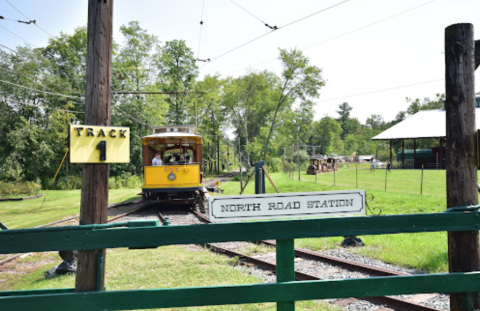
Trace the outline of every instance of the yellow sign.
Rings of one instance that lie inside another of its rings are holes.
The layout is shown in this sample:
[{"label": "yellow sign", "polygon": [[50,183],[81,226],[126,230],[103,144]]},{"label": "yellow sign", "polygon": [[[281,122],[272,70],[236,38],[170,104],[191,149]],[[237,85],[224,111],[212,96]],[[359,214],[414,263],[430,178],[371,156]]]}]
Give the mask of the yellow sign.
[{"label": "yellow sign", "polygon": [[128,163],[130,160],[130,129],[126,127],[94,126],[86,125],[72,125],[71,123],[69,132],[70,142],[70,163]]}]

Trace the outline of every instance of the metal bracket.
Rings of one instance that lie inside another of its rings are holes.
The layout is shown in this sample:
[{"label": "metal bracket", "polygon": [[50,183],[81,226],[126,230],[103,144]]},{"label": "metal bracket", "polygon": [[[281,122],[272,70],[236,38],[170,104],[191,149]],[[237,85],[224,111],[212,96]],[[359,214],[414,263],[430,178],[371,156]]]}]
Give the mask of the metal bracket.
[{"label": "metal bracket", "polygon": [[[368,211],[369,211],[371,215],[381,215],[382,211],[381,208],[377,207],[373,207],[375,208],[371,209],[368,203],[370,200],[370,202],[374,200],[374,196],[372,193],[368,193],[366,194],[365,203],[366,201],[367,214],[368,216]],[[374,212],[377,210],[378,210],[378,212]]]}]

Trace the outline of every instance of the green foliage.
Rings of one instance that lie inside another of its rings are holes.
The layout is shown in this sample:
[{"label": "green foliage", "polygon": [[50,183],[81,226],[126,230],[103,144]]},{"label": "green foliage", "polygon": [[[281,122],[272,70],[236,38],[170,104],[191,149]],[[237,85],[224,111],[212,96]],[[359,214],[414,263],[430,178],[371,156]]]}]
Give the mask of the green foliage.
[{"label": "green foliage", "polygon": [[41,190],[41,186],[36,183],[28,181],[10,182],[4,182],[0,181],[0,197],[5,198],[9,197],[22,196],[27,196],[36,195]]},{"label": "green foliage", "polygon": [[114,177],[110,177],[109,180],[109,189],[134,188],[138,188],[142,186],[143,184],[143,179],[137,176],[132,176],[131,174],[127,173],[120,176]]},{"label": "green foliage", "polygon": [[276,157],[272,157],[274,158],[268,158],[268,160],[266,162],[266,166],[268,171],[272,173],[274,173],[279,172],[283,170],[283,159]]},{"label": "green foliage", "polygon": [[56,190],[70,190],[81,189],[82,183],[82,179],[80,176],[72,175],[68,175],[63,177],[58,178],[58,179],[52,187]]}]

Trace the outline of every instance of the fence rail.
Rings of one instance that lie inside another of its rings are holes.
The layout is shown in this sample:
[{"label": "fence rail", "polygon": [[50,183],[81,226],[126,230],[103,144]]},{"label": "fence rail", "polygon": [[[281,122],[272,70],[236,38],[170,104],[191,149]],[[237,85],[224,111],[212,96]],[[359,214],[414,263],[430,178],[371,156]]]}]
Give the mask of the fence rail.
[{"label": "fence rail", "polygon": [[[122,228],[100,225],[75,226],[69,227],[10,230],[0,231],[0,254],[62,250],[89,250],[124,247],[141,248],[178,244],[205,243],[275,239],[284,246],[277,250],[277,260],[284,276],[294,270],[293,239],[298,238],[407,233],[441,231],[475,231],[480,229],[480,213],[475,209],[463,207],[448,213],[348,217],[325,219],[315,219],[209,224],[190,226],[159,226],[157,221],[132,221],[119,224]],[[148,308],[161,308],[271,302],[283,304],[301,300],[354,297],[364,297],[439,292],[480,292],[480,272],[459,273],[403,276],[320,281],[282,281],[272,284],[261,284],[120,291],[76,293],[69,289],[0,292],[0,310],[130,310]]]}]

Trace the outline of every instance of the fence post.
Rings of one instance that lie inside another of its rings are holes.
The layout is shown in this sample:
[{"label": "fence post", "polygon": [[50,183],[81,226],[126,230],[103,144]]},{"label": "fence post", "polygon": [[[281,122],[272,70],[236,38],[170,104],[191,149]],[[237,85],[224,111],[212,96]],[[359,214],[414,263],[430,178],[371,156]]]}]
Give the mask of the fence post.
[{"label": "fence post", "polygon": [[293,175],[294,174],[293,167],[294,167],[293,164],[293,156],[294,144],[292,144],[291,151],[291,155],[290,168],[291,176],[289,176],[293,179],[294,178]]},{"label": "fence post", "polygon": [[421,196],[423,193],[423,180],[424,170],[424,166],[422,163],[422,167],[421,182]]},{"label": "fence post", "polygon": [[336,185],[336,179],[335,166],[333,166],[333,171],[334,181],[334,185]]},{"label": "fence post", "polygon": [[[277,265],[276,272],[277,282],[286,282],[295,281],[294,244],[294,239],[278,239],[276,242],[276,257]],[[291,302],[281,302],[277,303],[277,311],[295,311],[295,301]]]},{"label": "fence post", "polygon": [[358,188],[358,163],[356,163],[356,188]]},{"label": "fence post", "polygon": [[[474,72],[476,67],[475,62],[475,44],[473,38],[473,24],[455,24],[445,28],[445,39],[446,97],[445,101],[446,117],[446,153],[447,208],[465,205],[478,204],[476,155],[475,150],[475,99]],[[479,231],[448,232],[449,272],[467,272],[480,270],[479,242]],[[480,293],[450,293],[450,308],[454,311],[471,311],[480,309]]]},{"label": "fence post", "polygon": [[264,166],[265,162],[263,161],[258,161],[256,162],[255,163],[254,169],[255,179],[255,194],[259,194],[266,193],[265,188],[265,175],[262,166]]},{"label": "fence post", "polygon": [[385,178],[385,191],[387,191],[387,182],[388,168],[385,168],[385,173],[386,171]]}]

